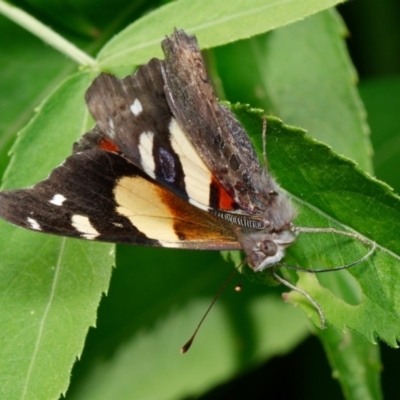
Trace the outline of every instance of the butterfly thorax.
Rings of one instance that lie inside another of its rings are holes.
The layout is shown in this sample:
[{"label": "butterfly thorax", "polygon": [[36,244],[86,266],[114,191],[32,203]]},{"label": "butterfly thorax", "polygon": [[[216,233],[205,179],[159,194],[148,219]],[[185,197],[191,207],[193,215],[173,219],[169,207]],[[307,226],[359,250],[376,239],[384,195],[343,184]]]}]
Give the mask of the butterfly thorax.
[{"label": "butterfly thorax", "polygon": [[247,261],[251,268],[256,272],[261,271],[272,266],[278,262],[284,257],[285,249],[295,241],[297,235],[294,229],[292,222],[296,212],[286,194],[279,191],[279,187],[273,178],[267,174],[263,174],[260,180],[263,184],[264,190],[257,195],[258,203],[257,207],[261,209],[259,218],[263,226],[261,229],[255,229],[242,226],[236,232],[238,238],[247,256]]}]

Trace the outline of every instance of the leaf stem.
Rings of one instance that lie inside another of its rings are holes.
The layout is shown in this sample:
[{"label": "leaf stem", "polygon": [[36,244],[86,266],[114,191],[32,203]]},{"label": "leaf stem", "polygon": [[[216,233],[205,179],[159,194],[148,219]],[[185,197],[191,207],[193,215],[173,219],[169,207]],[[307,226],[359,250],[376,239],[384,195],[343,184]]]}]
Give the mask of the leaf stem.
[{"label": "leaf stem", "polygon": [[24,11],[7,3],[2,0],[0,0],[0,13],[41,39],[45,42],[70,58],[82,66],[97,66],[97,61],[68,41],[51,29]]}]

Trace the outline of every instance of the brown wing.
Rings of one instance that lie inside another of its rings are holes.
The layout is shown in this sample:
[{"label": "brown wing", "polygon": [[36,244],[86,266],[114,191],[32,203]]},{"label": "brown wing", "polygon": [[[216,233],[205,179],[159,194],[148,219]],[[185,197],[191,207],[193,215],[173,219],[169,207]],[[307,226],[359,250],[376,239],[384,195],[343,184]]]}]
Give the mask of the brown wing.
[{"label": "brown wing", "polygon": [[[112,143],[119,149],[124,156],[149,176],[188,202],[204,210],[227,211],[232,211],[239,208],[227,193],[201,158],[189,137],[182,129],[172,114],[165,97],[164,84],[161,72],[161,61],[154,59],[147,64],[140,67],[135,74],[122,79],[106,74],[102,74],[95,80],[87,91],[86,98],[89,109],[97,123],[97,128]],[[80,142],[85,143],[87,135]]]},{"label": "brown wing", "polygon": [[263,190],[262,177],[262,168],[252,145],[246,133],[231,111],[218,103],[212,87],[195,37],[187,35],[184,31],[175,31],[173,35],[163,41],[162,45],[165,55],[165,59],[162,65],[168,103],[174,115],[205,163],[229,194],[244,212],[254,214],[256,208],[265,208],[259,205],[260,197],[259,193]]},{"label": "brown wing", "polygon": [[13,224],[37,231],[91,240],[157,246],[199,249],[238,249],[240,246],[233,232],[220,219],[189,204],[153,181],[137,167],[118,154],[98,149],[89,149],[76,153],[65,160],[63,164],[55,169],[48,178],[29,189],[0,192],[0,216]]}]

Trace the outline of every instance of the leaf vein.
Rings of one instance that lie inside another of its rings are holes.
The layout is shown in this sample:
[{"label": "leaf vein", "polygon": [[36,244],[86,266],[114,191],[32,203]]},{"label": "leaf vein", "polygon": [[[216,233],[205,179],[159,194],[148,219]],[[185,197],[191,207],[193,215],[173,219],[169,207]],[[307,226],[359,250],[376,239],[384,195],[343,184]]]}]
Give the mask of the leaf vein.
[{"label": "leaf vein", "polygon": [[48,301],[44,310],[43,315],[40,321],[38,333],[31,361],[29,365],[21,399],[25,399],[27,395],[29,385],[35,362],[38,354],[40,345],[43,335],[45,323],[51,306],[53,302],[60,272],[61,266],[61,262],[64,251],[66,240],[64,237],[61,242],[61,246],[56,266],[52,284],[50,292]]}]

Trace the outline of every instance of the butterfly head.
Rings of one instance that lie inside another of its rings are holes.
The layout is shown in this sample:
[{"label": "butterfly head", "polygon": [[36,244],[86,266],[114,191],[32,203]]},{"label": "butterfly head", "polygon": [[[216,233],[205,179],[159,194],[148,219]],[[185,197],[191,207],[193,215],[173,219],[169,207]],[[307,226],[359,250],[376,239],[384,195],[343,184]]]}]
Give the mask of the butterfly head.
[{"label": "butterfly head", "polygon": [[280,261],[284,257],[286,248],[294,242],[297,236],[297,232],[294,231],[290,223],[286,228],[279,231],[271,232],[267,232],[263,230],[254,230],[251,232],[245,232],[242,238],[241,242],[247,256],[247,261],[249,265],[255,272],[259,272],[263,270],[271,267]]}]

